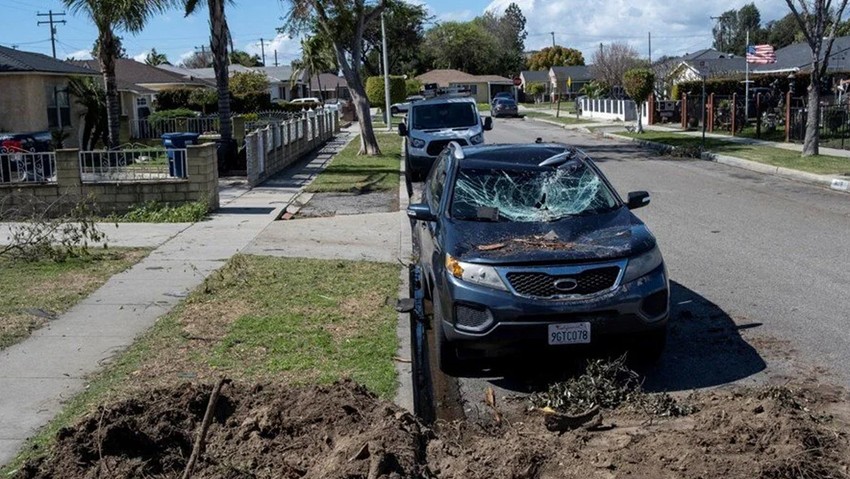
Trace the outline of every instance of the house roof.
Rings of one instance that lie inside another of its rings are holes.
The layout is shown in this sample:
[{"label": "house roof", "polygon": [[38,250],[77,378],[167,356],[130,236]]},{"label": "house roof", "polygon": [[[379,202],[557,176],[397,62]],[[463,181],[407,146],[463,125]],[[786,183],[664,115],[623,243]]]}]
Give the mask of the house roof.
[{"label": "house roof", "polygon": [[269,78],[277,80],[281,82],[287,82],[292,78],[293,70],[291,66],[270,66],[266,67],[257,67],[253,69],[261,71],[266,74]]},{"label": "house roof", "polygon": [[549,71],[544,70],[536,71],[532,71],[521,71],[520,75],[524,82],[529,83],[533,82],[536,83],[548,83],[550,79],[549,76]]},{"label": "house roof", "polygon": [[581,65],[577,65],[575,66],[555,66],[550,69],[555,75],[558,81],[566,80],[568,78],[572,78],[572,81],[589,81],[593,79],[593,76],[591,72],[591,66]]},{"label": "house roof", "polygon": [[311,91],[319,91],[319,83],[321,83],[321,91],[334,91],[338,88],[348,88],[347,82],[344,77],[341,77],[337,75],[328,73],[322,73],[318,75],[314,75],[311,79]]},{"label": "house roof", "polygon": [[[197,78],[191,78],[160,68],[148,65],[131,59],[123,58],[116,59],[116,77],[119,83],[126,85],[179,84],[197,86],[210,86],[209,83]],[[100,72],[99,62],[95,60],[86,60],[84,61],[74,61],[75,64],[95,72]]]},{"label": "house roof", "polygon": [[[216,77],[214,68],[193,68],[189,69],[185,68],[166,66],[162,65],[159,67],[176,73],[178,69],[182,71],[178,72],[184,76],[188,75],[195,78],[206,80],[214,80]],[[238,72],[249,72],[254,71],[254,69],[238,64],[234,64],[228,66],[229,73],[231,74]]]},{"label": "house roof", "polygon": [[[812,53],[807,43],[802,42],[789,45],[776,51],[777,63],[762,65],[751,65],[751,71],[759,73],[774,72],[811,71]],[[829,71],[837,71],[850,72],[850,36],[836,37],[831,51],[829,61]],[[823,52],[820,57],[823,58]]]},{"label": "house roof", "polygon": [[744,57],[734,57],[732,58],[702,59],[685,61],[683,62],[700,76],[712,77],[729,73],[742,73],[746,71],[746,62]]},{"label": "house roof", "polygon": [[471,83],[475,82],[475,76],[455,69],[435,69],[427,72],[416,77],[416,79],[424,84],[435,83],[442,87],[448,87],[452,83]]},{"label": "house roof", "polygon": [[706,48],[692,53],[688,53],[679,58],[683,61],[698,60],[706,60],[726,58],[733,58],[734,54],[727,53],[721,52],[715,49],[711,48]]},{"label": "house roof", "polygon": [[68,62],[55,59],[49,56],[37,53],[22,51],[0,46],[0,74],[5,73],[40,73],[74,75],[92,75],[93,72]]},{"label": "house roof", "polygon": [[496,75],[475,75],[474,77],[476,81],[480,82],[497,83],[504,83],[506,82],[512,84],[512,80],[502,76]]}]

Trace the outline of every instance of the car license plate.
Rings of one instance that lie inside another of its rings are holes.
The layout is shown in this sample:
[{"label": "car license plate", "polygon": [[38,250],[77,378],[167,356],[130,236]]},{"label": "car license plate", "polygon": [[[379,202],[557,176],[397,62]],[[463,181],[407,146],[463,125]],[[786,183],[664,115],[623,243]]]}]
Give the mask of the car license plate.
[{"label": "car license plate", "polygon": [[591,342],[591,322],[577,322],[579,323],[551,324],[548,327],[548,344],[552,345],[575,344],[586,344]]}]

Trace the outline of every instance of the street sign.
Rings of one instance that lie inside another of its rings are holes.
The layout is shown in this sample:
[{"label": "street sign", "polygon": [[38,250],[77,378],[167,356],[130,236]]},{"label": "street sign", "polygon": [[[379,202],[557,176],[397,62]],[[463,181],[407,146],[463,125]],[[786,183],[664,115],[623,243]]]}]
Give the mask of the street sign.
[{"label": "street sign", "polygon": [[522,84],[522,80],[519,76],[513,78],[513,85],[515,86],[519,86]]}]

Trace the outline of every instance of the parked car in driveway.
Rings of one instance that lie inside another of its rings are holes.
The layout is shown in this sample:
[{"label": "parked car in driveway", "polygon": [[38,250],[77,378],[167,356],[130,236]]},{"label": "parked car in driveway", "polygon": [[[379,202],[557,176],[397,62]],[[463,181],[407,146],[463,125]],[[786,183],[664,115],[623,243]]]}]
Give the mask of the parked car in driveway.
[{"label": "parked car in driveway", "polygon": [[490,103],[491,105],[491,109],[494,107],[497,101],[502,99],[515,100],[514,94],[510,92],[499,92],[492,98]]},{"label": "parked car in driveway", "polygon": [[542,144],[461,146],[452,143],[439,156],[424,185],[423,202],[407,208],[420,254],[418,260],[425,296],[433,301],[433,326],[439,366],[448,374],[457,375],[469,359],[503,356],[520,348],[561,348],[565,350],[601,346],[616,336],[627,336],[641,345],[634,351],[654,360],[664,348],[669,310],[669,284],[666,268],[654,235],[630,210],[649,205],[648,192],[632,192],[624,202],[592,160],[579,150],[562,144]]},{"label": "parked car in driveway", "polygon": [[513,99],[506,99],[502,98],[494,101],[494,105],[491,109],[491,115],[496,118],[506,116],[510,116],[515,117],[519,116],[518,105]]},{"label": "parked car in driveway", "polygon": [[425,100],[425,97],[421,95],[413,95],[407,97],[404,102],[392,104],[391,107],[391,114],[407,113],[410,107],[410,105],[419,101]]}]

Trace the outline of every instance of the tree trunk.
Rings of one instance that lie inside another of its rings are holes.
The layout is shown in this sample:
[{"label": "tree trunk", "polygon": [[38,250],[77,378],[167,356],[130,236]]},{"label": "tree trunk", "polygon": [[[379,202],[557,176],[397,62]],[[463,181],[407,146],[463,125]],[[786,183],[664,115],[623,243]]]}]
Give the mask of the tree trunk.
[{"label": "tree trunk", "polygon": [[104,80],[106,104],[107,108],[108,142],[107,149],[116,149],[120,143],[120,103],[115,72],[115,58],[113,55],[115,48],[115,40],[112,32],[101,32],[100,45],[98,54],[101,71]]},{"label": "tree trunk", "polygon": [[642,103],[635,102],[636,108],[637,119],[636,130],[637,133],[642,133],[644,132],[642,124],[642,113],[641,111],[642,107]]},{"label": "tree trunk", "polygon": [[820,82],[819,74],[813,71],[808,89],[808,101],[806,127],[802,153],[802,157],[810,156],[819,154],[819,142],[820,102],[820,94],[818,86]]},{"label": "tree trunk", "polygon": [[[349,63],[344,50],[339,45],[335,45],[337,59],[347,83],[358,117],[361,134],[360,138],[361,142],[360,155],[376,156],[382,155],[374,133],[371,116],[370,107],[363,83],[358,70],[353,69]],[[357,39],[358,43],[362,38]]]},{"label": "tree trunk", "polygon": [[227,44],[229,35],[224,13],[224,0],[208,0],[211,29],[211,50],[213,58],[213,65],[216,77],[216,83],[218,94],[218,112],[220,125],[219,130],[222,142],[230,142],[233,138],[233,127],[231,115],[231,97],[229,89],[229,74]]},{"label": "tree trunk", "polygon": [[319,98],[323,103],[325,99],[324,97],[324,93],[321,82],[320,75],[322,73],[318,73],[320,74],[317,74],[317,81],[319,89]]}]

